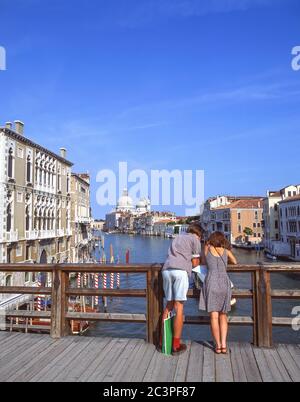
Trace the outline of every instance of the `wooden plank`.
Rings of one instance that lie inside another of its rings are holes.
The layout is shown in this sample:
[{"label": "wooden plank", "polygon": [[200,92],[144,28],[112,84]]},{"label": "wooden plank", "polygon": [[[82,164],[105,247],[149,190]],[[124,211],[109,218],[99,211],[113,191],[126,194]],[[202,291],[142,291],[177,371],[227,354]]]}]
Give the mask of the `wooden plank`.
[{"label": "wooden plank", "polygon": [[35,338],[32,334],[31,337],[32,342],[30,346],[29,344],[25,350],[21,351],[16,355],[0,369],[0,381],[9,381],[10,376],[12,376],[15,371],[21,366],[22,366],[31,359],[38,355],[46,346],[49,341],[49,338],[41,335],[40,338],[37,334]]},{"label": "wooden plank", "polygon": [[[28,344],[32,343],[32,338],[28,335],[24,336],[24,334],[19,334],[20,336],[19,337],[15,337],[9,340],[4,344],[0,346],[0,367],[5,364],[1,362],[12,352],[22,350]],[[7,359],[10,360],[10,358]]]},{"label": "wooden plank", "polygon": [[272,347],[272,309],[271,288],[270,273],[266,271],[262,266],[261,269],[256,273],[257,277],[256,295],[257,317],[257,339],[259,347]]},{"label": "wooden plank", "polygon": [[145,342],[140,350],[137,351],[135,358],[131,365],[129,367],[128,371],[124,376],[122,381],[135,382],[141,382],[143,381],[152,359],[155,353],[157,353],[154,345],[149,344]]},{"label": "wooden plank", "polygon": [[5,344],[14,342],[14,338],[16,338],[20,336],[22,334],[18,332],[13,332],[13,333],[6,331],[0,331],[0,352],[3,346],[4,347]]},{"label": "wooden plank", "polygon": [[178,356],[178,361],[174,377],[174,382],[186,382],[187,376],[187,372],[191,355],[191,348],[192,344],[190,340],[187,343],[187,352],[183,354]]},{"label": "wooden plank", "polygon": [[174,357],[175,356],[168,356],[156,351],[153,356],[143,380],[145,382],[169,382],[173,381],[178,361],[178,356]]},{"label": "wooden plank", "polygon": [[89,344],[86,347],[77,357],[72,363],[72,364],[63,371],[59,377],[55,378],[55,381],[70,382],[78,382],[85,371],[92,363],[103,348],[110,342],[110,338],[105,338],[99,337],[93,339],[93,341]]},{"label": "wooden plank", "polygon": [[113,353],[116,343],[117,345],[118,339],[116,338],[110,338],[104,347],[99,352],[95,357],[95,358],[82,374],[79,380],[81,382],[86,382],[95,371],[98,367],[107,357],[108,356]]},{"label": "wooden plank", "polygon": [[278,353],[287,371],[293,382],[300,382],[300,369],[291,355],[286,345],[280,344],[277,348]]},{"label": "wooden plank", "polygon": [[276,349],[266,349],[268,350],[264,350],[264,353],[270,369],[273,373],[273,377],[274,377],[276,382],[291,382],[291,379],[285,367],[282,362],[280,357]]},{"label": "wooden plank", "polygon": [[203,378],[203,372],[204,350],[204,345],[197,342],[192,342],[188,365],[187,367],[186,380],[188,382],[202,382]]},{"label": "wooden plank", "polygon": [[259,368],[256,361],[251,345],[244,343],[240,343],[241,349],[241,354],[248,382],[262,382],[262,380]]},{"label": "wooden plank", "polygon": [[40,318],[49,319],[50,321],[51,316],[51,312],[49,311],[41,311],[21,310],[15,310],[13,311],[7,311],[6,314],[7,317],[20,318]]},{"label": "wooden plank", "polygon": [[68,287],[69,277],[65,272],[63,272],[59,269],[55,269],[54,272],[51,301],[52,301],[51,314],[51,337],[55,339],[59,339],[60,337],[68,335],[69,331],[69,324],[65,317],[65,315],[68,310],[68,298],[66,295],[66,288]]},{"label": "wooden plank", "polygon": [[[229,316],[228,319],[228,323],[231,325],[243,325],[247,326],[249,325],[253,325],[253,318],[249,316]],[[186,316],[185,319],[185,323],[187,324],[208,325],[210,324],[210,318],[207,316]]]},{"label": "wooden plank", "polygon": [[[65,347],[61,353],[55,358],[51,360],[51,362],[32,377],[30,378],[29,382],[43,382],[52,381],[55,376],[59,374],[67,365],[73,357],[73,353],[75,350],[74,354],[79,353],[81,347],[84,347],[85,343],[85,339],[82,337],[67,337]],[[54,340],[57,342],[58,340]]]},{"label": "wooden plank", "polygon": [[286,346],[292,357],[296,363],[300,370],[300,350],[298,346],[290,344],[291,345],[286,345]]},{"label": "wooden plank", "polygon": [[[29,325],[23,324],[11,324],[7,323],[6,325],[6,329],[9,330],[15,331],[26,330],[34,332],[43,332],[47,333],[50,332],[50,323],[49,321],[49,325],[33,325],[27,324]],[[24,332],[20,332],[23,334],[24,334]]]},{"label": "wooden plank", "polygon": [[51,295],[51,288],[49,287],[15,287],[17,286],[13,287],[12,286],[8,287],[4,286],[0,286],[0,294],[20,294],[39,295],[37,294],[44,295]]},{"label": "wooden plank", "polygon": [[230,354],[225,355],[221,354],[222,355],[215,356],[216,374],[216,381],[219,382],[233,382],[234,380],[231,362],[230,358]]},{"label": "wooden plank", "polygon": [[69,288],[66,292],[67,295],[72,296],[95,296],[118,297],[130,297],[145,298],[147,294],[145,289],[95,289],[79,288],[81,289],[75,288]]},{"label": "wooden plank", "polygon": [[75,363],[80,364],[80,361],[78,361],[79,356],[83,356],[86,350],[93,341],[93,338],[87,337],[81,337],[80,341],[76,342],[76,346],[70,350],[68,354],[64,356],[64,358],[59,360],[56,364],[53,370],[49,371],[47,375],[47,381],[56,382],[61,381],[58,379],[63,379],[70,368],[72,368]]},{"label": "wooden plank", "polygon": [[142,341],[135,339],[131,339],[125,347],[120,353],[118,357],[115,361],[113,365],[107,370],[104,376],[102,381],[105,382],[119,382],[121,379],[121,374],[124,369],[124,367],[128,367],[128,363],[135,353],[135,351],[140,345]]},{"label": "wooden plank", "polygon": [[70,342],[68,338],[64,338],[60,340],[53,340],[49,337],[49,342],[43,351],[38,355],[35,358],[31,359],[25,364],[21,367],[10,377],[10,381],[15,382],[28,382],[43,369],[51,363],[56,357],[61,355],[67,346]]},{"label": "wooden plank", "polygon": [[269,366],[265,356],[264,351],[262,348],[253,348],[253,351],[255,356],[256,362],[259,368],[260,372],[263,382],[273,382],[276,380],[275,379],[272,372],[269,368]]},{"label": "wooden plank", "polygon": [[65,314],[67,319],[86,321],[99,321],[122,322],[127,322],[144,323],[146,322],[146,318],[145,314],[140,314],[118,313],[85,313],[69,312]]},{"label": "wooden plank", "polygon": [[291,327],[293,319],[288,317],[273,317],[272,320],[272,325],[275,326],[281,326]]},{"label": "wooden plank", "polygon": [[132,350],[131,354],[126,356],[122,356],[120,367],[119,366],[112,377],[110,381],[115,382],[131,382],[132,375],[136,372],[140,370],[140,365],[143,360],[147,350],[151,346],[143,340],[137,340],[135,347]]},{"label": "wooden plank", "polygon": [[203,367],[203,382],[214,382],[216,381],[215,362],[215,354],[213,348],[213,347],[204,346]]},{"label": "wooden plank", "polygon": [[54,366],[47,370],[47,376],[39,381],[46,382],[55,382],[57,377],[60,375],[64,376],[65,371],[72,365],[74,360],[76,360],[79,355],[86,349],[91,342],[92,342],[93,338],[78,337],[76,341],[76,345],[66,353],[65,353],[63,358],[60,358]]},{"label": "wooden plank", "polygon": [[232,368],[233,376],[233,381],[236,382],[247,382],[247,376],[245,370],[241,353],[241,348],[239,343],[229,343],[230,355]]},{"label": "wooden plank", "polygon": [[115,343],[113,349],[112,347],[111,352],[105,355],[94,371],[89,377],[87,380],[89,382],[103,382],[103,380],[108,370],[114,365],[115,361],[119,359],[121,353],[130,341],[127,339],[117,339]]},{"label": "wooden plank", "polygon": [[[253,297],[253,293],[252,290],[246,289],[234,289],[232,295],[234,297],[238,299],[250,299]],[[198,299],[200,295],[200,291],[197,289],[189,289],[188,294],[188,296],[189,298]]]},{"label": "wooden plank", "polygon": [[299,289],[295,289],[283,290],[275,289],[271,291],[272,298],[279,299],[300,299],[300,291]]}]

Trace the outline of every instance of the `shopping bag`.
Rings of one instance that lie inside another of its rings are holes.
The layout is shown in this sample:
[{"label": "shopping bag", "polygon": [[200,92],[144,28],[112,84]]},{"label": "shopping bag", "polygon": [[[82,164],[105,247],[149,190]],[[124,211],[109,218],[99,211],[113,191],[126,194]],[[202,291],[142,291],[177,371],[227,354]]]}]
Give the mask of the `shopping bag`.
[{"label": "shopping bag", "polygon": [[164,318],[163,331],[162,351],[163,354],[167,355],[171,355],[172,353],[173,333],[173,322],[174,314],[170,313],[169,313],[168,317],[165,320]]}]

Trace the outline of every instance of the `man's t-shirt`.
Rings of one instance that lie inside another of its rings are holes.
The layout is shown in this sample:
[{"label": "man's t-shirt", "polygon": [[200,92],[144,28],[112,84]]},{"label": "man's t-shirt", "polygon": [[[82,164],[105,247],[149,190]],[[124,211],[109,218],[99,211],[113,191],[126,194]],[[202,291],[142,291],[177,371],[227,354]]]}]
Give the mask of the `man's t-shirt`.
[{"label": "man's t-shirt", "polygon": [[201,255],[201,243],[198,237],[194,234],[189,233],[187,234],[178,235],[172,242],[168,252],[168,256],[166,261],[163,267],[163,270],[172,269],[170,268],[187,271],[190,277],[192,273],[192,264],[191,260],[193,255]]}]

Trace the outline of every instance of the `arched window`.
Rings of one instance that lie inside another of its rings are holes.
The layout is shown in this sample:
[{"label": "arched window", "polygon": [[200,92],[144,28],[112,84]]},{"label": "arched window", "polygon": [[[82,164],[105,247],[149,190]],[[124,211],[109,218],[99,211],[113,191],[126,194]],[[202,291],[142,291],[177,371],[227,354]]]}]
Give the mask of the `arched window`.
[{"label": "arched window", "polygon": [[8,158],[8,176],[9,178],[13,178],[13,149],[11,148],[9,149]]},{"label": "arched window", "polygon": [[31,183],[31,158],[29,155],[27,158],[27,174],[26,172],[27,182],[30,183]]},{"label": "arched window", "polygon": [[12,228],[12,217],[11,208],[11,204],[9,204],[7,208],[7,232],[10,232]]},{"label": "arched window", "polygon": [[7,275],[5,281],[5,286],[7,287],[12,286],[12,275]]},{"label": "arched window", "polygon": [[26,229],[24,230],[29,231],[30,229],[30,219],[29,206],[27,206],[25,212],[25,223]]}]

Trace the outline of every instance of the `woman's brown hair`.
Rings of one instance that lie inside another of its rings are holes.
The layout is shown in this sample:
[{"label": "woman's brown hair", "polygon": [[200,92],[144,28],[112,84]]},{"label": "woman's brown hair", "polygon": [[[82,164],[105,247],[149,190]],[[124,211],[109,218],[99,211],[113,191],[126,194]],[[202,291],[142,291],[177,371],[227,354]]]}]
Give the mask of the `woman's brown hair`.
[{"label": "woman's brown hair", "polygon": [[228,250],[232,250],[230,249],[232,248],[230,243],[222,232],[221,232],[218,231],[211,234],[208,240],[208,245],[210,245],[214,247],[224,248]]}]

